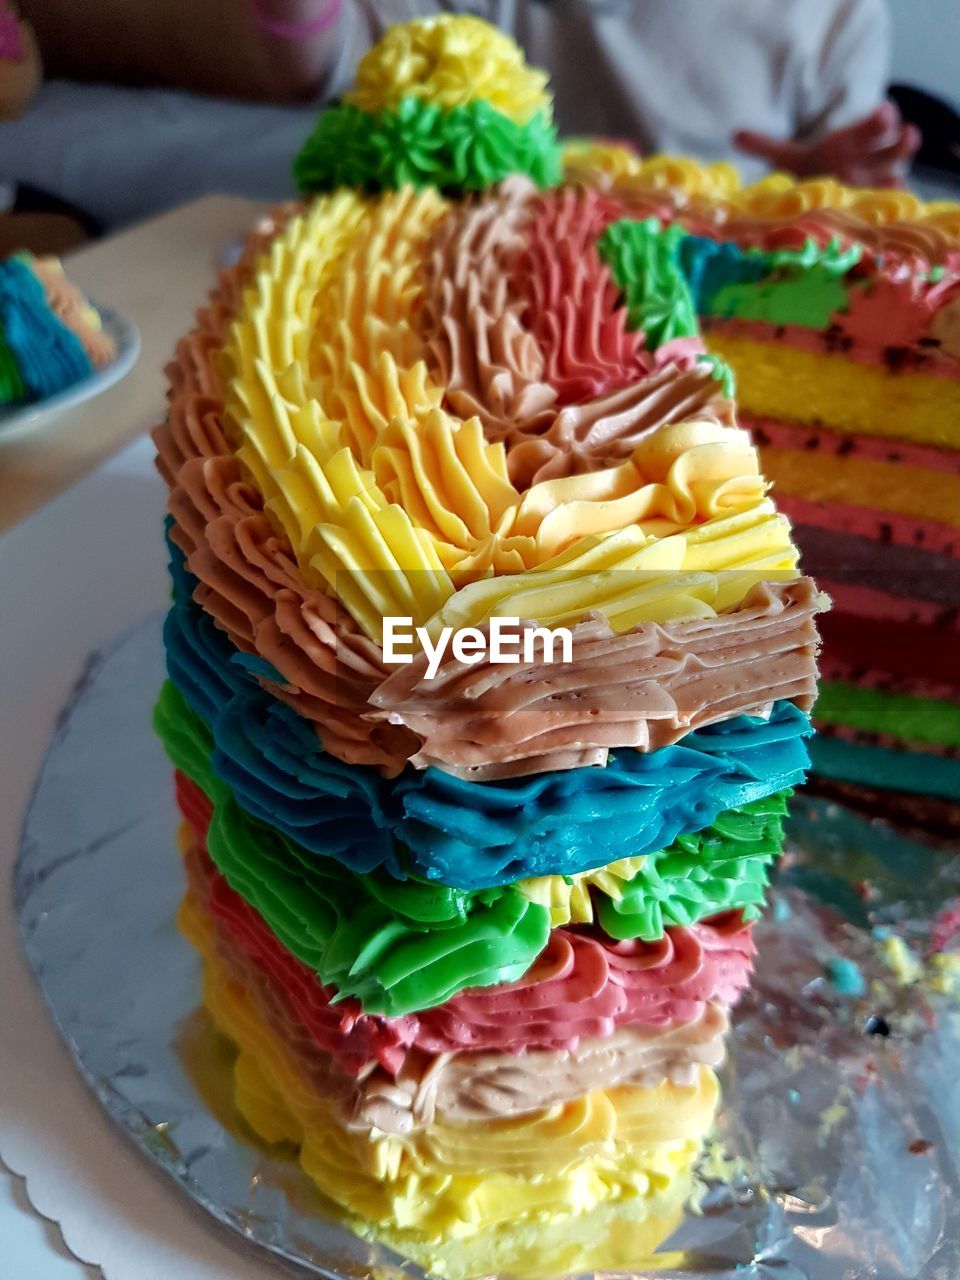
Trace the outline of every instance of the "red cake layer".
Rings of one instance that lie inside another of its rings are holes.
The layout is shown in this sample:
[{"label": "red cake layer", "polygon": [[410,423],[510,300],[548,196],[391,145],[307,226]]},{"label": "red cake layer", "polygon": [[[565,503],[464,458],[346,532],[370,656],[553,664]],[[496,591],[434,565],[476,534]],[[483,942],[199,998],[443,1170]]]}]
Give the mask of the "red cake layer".
[{"label": "red cake layer", "polygon": [[795,524],[798,544],[803,553],[803,527],[826,530],[841,536],[863,536],[881,545],[893,545],[924,550],[940,555],[960,559],[960,528],[937,521],[915,519],[908,516],[847,503],[816,501],[777,491],[776,496],[777,506]]},{"label": "red cake layer", "polygon": [[856,664],[842,661],[832,654],[822,655],[819,661],[821,679],[825,682],[841,681],[886,692],[947,701],[960,701],[956,687],[927,678],[919,672],[903,676],[894,675],[880,668],[867,666],[863,662]]},{"label": "red cake layer", "polygon": [[761,449],[766,446],[814,452],[826,457],[860,459],[933,470],[948,474],[960,476],[960,452],[901,440],[868,435],[851,436],[837,433],[824,428],[813,428],[808,425],[784,422],[777,419],[754,417],[743,413],[741,419],[742,425],[749,429]]},{"label": "red cake layer", "polygon": [[[855,614],[841,606],[821,616],[820,627],[824,654],[829,658],[855,666],[868,666],[898,677],[914,677],[920,672],[927,679],[952,691],[952,696],[960,696],[960,625],[957,618],[943,620],[943,625],[935,626],[925,622],[888,619],[882,620],[882,632],[878,627],[878,619],[883,615],[859,610]],[[844,588],[822,584],[827,591],[836,598],[844,594]],[[848,589],[847,596],[857,595],[857,603],[863,603],[869,593]]]}]

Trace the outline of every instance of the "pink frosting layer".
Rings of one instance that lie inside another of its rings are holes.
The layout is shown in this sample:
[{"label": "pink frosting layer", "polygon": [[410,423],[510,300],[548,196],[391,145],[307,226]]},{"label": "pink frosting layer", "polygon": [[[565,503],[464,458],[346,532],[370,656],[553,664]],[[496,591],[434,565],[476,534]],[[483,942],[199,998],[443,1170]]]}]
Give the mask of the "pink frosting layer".
[{"label": "pink frosting layer", "polygon": [[754,951],[750,927],[743,924],[737,912],[690,927],[668,929],[663,939],[655,943],[629,942],[614,943],[593,931],[553,930],[546,948],[528,974],[517,983],[465,993],[421,1016],[420,1045],[432,1052],[465,1049],[497,1049],[516,1053],[533,1044],[554,1049],[574,1049],[581,1038],[605,1036],[620,1025],[666,1025],[699,1017],[707,1000],[733,1004],[748,982]]},{"label": "pink frosting layer", "polygon": [[755,951],[750,925],[745,927],[737,911],[688,927],[673,927],[657,943],[613,942],[595,930],[556,929],[532,969],[518,982],[460,993],[439,1007],[397,1019],[364,1014],[356,1000],[331,1003],[335,993],[281,945],[253,909],[228,886],[199,846],[189,854],[187,862],[192,888],[233,941],[272,975],[317,1046],[334,1057],[343,1070],[356,1077],[375,1063],[395,1075],[412,1049],[435,1053],[477,1051],[574,1050],[582,1039],[608,1036],[615,1028],[633,1025],[665,1027],[702,1018],[708,1003],[733,1004],[748,983]]},{"label": "pink frosting layer", "polygon": [[890,622],[918,624],[922,626],[944,628],[946,636],[956,636],[960,642],[960,614],[953,610],[953,622],[949,621],[951,612],[934,603],[905,596],[896,596],[875,588],[821,578],[818,584],[832,599],[834,619],[840,615],[851,615],[867,618],[876,623]]},{"label": "pink frosting layer", "polygon": [[518,260],[515,277],[516,290],[527,303],[524,320],[544,351],[547,380],[556,389],[560,405],[601,397],[636,381],[649,369],[643,346],[643,335],[627,330],[627,315],[618,289],[595,244],[607,225],[623,214],[620,202],[596,192],[578,192],[568,187],[539,199],[533,218],[525,230],[525,249]]},{"label": "pink frosting layer", "polygon": [[[854,344],[853,350],[880,351],[887,347],[916,348],[929,334],[934,315],[957,293],[958,285],[951,273],[938,282],[930,282],[913,261],[876,265],[867,285],[849,291],[847,309],[836,317],[838,327]],[[960,376],[957,360],[947,360],[945,367],[954,369],[954,376]],[[935,358],[929,372],[937,372],[942,361]],[[935,357],[935,350],[928,353]]]}]

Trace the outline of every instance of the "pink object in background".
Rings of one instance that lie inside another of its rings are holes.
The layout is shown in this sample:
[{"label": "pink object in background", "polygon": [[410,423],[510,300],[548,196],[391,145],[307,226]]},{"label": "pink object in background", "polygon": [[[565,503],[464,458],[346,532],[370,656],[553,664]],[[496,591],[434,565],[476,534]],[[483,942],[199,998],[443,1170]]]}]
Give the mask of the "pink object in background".
[{"label": "pink object in background", "polygon": [[327,0],[319,14],[312,18],[300,21],[287,21],[272,17],[267,11],[268,5],[262,0],[253,0],[252,7],[255,24],[269,34],[280,39],[293,40],[307,39],[326,30],[336,22],[343,8],[343,0]]},{"label": "pink object in background", "polygon": [[19,62],[23,60],[25,53],[24,45],[20,29],[20,20],[16,12],[7,6],[4,0],[0,0],[0,60]]}]

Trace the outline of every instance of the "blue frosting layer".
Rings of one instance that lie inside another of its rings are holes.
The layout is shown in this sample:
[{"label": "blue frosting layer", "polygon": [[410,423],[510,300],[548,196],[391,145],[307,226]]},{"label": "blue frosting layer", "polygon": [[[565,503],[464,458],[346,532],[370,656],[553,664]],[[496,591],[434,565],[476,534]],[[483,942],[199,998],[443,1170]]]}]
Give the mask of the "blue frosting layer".
[{"label": "blue frosting layer", "polygon": [[22,380],[32,399],[39,399],[51,396],[89,375],[93,367],[79,339],[49,308],[43,286],[26,263],[14,258],[0,263],[0,323],[6,343],[15,358]]},{"label": "blue frosting layer", "polygon": [[359,873],[381,866],[402,879],[408,871],[459,888],[478,889],[543,874],[574,874],[623,857],[647,854],[670,844],[679,834],[704,828],[722,812],[800,783],[809,764],[804,738],[812,732],[809,718],[791,703],[777,703],[769,720],[743,716],[689,734],[677,744],[647,754],[625,749],[611,756],[607,767],[589,767],[484,783],[464,780],[432,768],[385,779],[372,768],[345,764],[323,751],[312,725],[260,687],[248,661],[192,600],[193,580],[173,552],[174,603],[163,628],[169,674],[190,707],[210,728],[214,742],[213,769],[232,789],[241,806],[318,855],[334,857]]}]

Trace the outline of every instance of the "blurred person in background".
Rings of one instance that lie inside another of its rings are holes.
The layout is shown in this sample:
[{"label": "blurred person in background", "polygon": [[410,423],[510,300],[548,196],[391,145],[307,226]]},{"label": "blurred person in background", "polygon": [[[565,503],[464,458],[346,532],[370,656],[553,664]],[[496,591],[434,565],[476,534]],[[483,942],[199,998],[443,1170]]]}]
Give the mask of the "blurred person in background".
[{"label": "blurred person in background", "polygon": [[0,177],[18,163],[20,181],[37,181],[37,167],[47,165],[49,186],[109,222],[124,221],[212,189],[275,199],[289,193],[289,167],[316,110],[298,105],[328,100],[349,87],[357,59],[394,22],[445,12],[467,12],[492,21],[523,44],[529,60],[551,72],[560,132],[629,139],[643,154],[659,151],[735,161],[750,180],[771,166],[803,175],[829,173],[857,185],[898,185],[921,138],[886,99],[890,24],[883,0],[150,0],[22,0],[21,7],[34,24],[51,83],[45,86],[15,136],[0,124]]},{"label": "blurred person in background", "polygon": [[[38,253],[61,253],[87,240],[89,229],[73,210],[42,192],[0,180],[0,257],[23,247]],[[41,82],[42,68],[33,29],[6,0],[0,0],[0,121],[18,120],[27,109]]]}]

